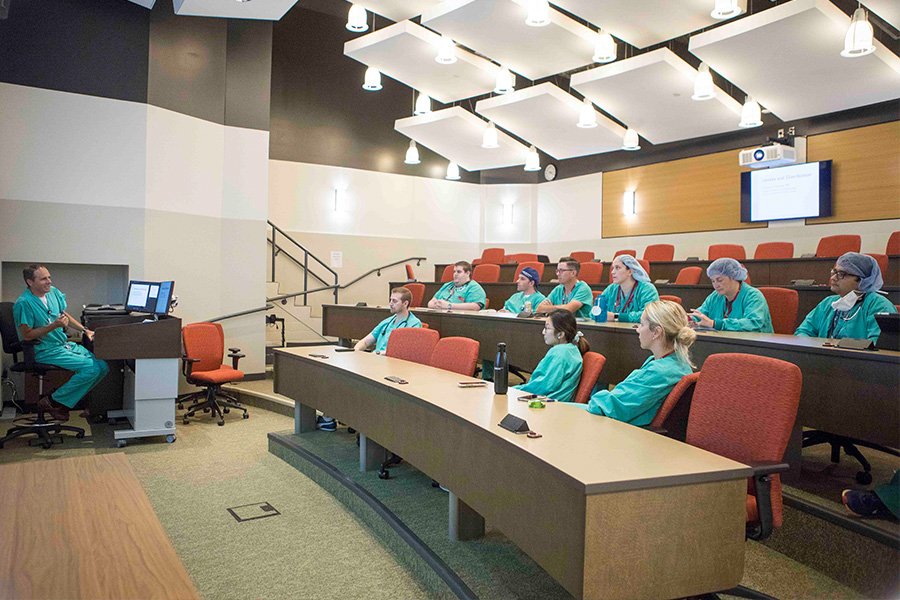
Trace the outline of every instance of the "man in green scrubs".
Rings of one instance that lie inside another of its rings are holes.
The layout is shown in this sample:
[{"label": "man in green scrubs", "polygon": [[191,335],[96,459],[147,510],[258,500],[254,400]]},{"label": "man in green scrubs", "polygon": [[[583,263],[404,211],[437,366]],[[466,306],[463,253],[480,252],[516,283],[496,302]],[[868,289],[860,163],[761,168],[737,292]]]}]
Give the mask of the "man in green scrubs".
[{"label": "man in green scrubs", "polygon": [[428,303],[428,307],[433,309],[478,311],[485,307],[486,301],[486,293],[479,283],[471,280],[472,265],[467,262],[461,261],[454,264],[453,280],[443,285]]},{"label": "man in green scrubs", "polygon": [[412,300],[412,293],[405,287],[398,287],[391,290],[389,305],[391,315],[376,326],[373,331],[355,345],[355,350],[363,351],[375,343],[375,353],[380,354],[385,353],[391,332],[396,329],[408,327],[422,327],[421,321],[409,311],[409,306]]},{"label": "man in green scrubs", "polygon": [[699,309],[692,310],[689,315],[693,320],[693,326],[718,330],[774,333],[768,305],[762,293],[745,282],[747,271],[737,260],[730,258],[721,258],[712,262],[707,269],[707,274],[711,280],[715,291],[707,297]]},{"label": "man in green scrubs", "polygon": [[890,301],[878,293],[883,284],[881,272],[877,262],[873,257],[849,251],[837,259],[829,280],[831,289],[836,295],[827,297],[814,309],[809,313],[794,334],[800,336],[840,339],[844,338],[878,340],[881,331],[874,317],[875,313],[893,313],[897,310]]},{"label": "man in green scrubs", "polygon": [[48,269],[40,265],[31,265],[22,270],[27,288],[14,304],[13,312],[20,339],[24,341],[39,340],[35,350],[35,361],[50,364],[75,372],[73,376],[63,385],[51,393],[39,399],[38,408],[51,414],[55,420],[68,421],[68,410],[74,407],[108,373],[108,366],[104,361],[98,360],[84,347],[67,340],[65,330],[68,326],[93,340],[93,332],[87,329],[67,313],[65,295],[53,286]]},{"label": "man in green scrubs", "polygon": [[517,293],[510,297],[506,302],[500,312],[521,313],[525,308],[526,302],[530,303],[531,312],[542,302],[547,298],[536,289],[540,279],[538,271],[530,267],[525,267],[520,272],[517,279]]},{"label": "man in green scrubs", "polygon": [[593,299],[592,291],[588,284],[578,279],[578,274],[580,270],[580,263],[571,257],[560,258],[556,272],[559,284],[551,293],[549,297],[536,308],[534,312],[547,313],[554,309],[564,309],[574,314],[576,318],[589,318]]}]

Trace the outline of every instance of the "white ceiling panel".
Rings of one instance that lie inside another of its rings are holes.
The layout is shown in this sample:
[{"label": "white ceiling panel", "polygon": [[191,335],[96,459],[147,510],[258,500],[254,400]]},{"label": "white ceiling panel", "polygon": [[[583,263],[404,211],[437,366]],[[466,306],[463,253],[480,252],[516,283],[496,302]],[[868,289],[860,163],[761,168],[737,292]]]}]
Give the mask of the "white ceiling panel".
[{"label": "white ceiling panel", "polygon": [[697,71],[666,47],[657,50],[572,75],[571,86],[605,111],[636,130],[642,136],[654,145],[737,130],[742,105],[717,87],[717,98],[705,101],[692,101],[693,84]]},{"label": "white ceiling panel", "polygon": [[[397,22],[414,17],[435,6],[441,4],[441,0],[352,0],[352,3],[360,5],[370,11]],[[350,0],[348,0],[347,8],[349,12]]]},{"label": "white ceiling panel", "polygon": [[259,2],[236,2],[232,0],[228,2],[220,0],[174,0],[174,13],[183,16],[198,16],[247,19],[270,20],[276,21],[281,19],[297,0],[266,0]]},{"label": "white ceiling panel", "polygon": [[900,97],[900,59],[876,41],[876,52],[863,57],[845,58],[840,55],[850,18],[827,0],[793,0],[787,3],[692,37],[690,41],[690,51],[707,63],[710,67],[750,95],[782,120],[791,120],[864,106]]},{"label": "white ceiling panel", "polygon": [[527,141],[558,160],[612,151],[620,149],[625,129],[604,115],[595,110],[598,127],[587,129],[577,127],[582,102],[551,83],[547,82],[508,94],[481,100],[476,105],[476,112],[493,121],[498,125]]},{"label": "white ceiling panel", "polygon": [[445,0],[442,4],[422,14],[422,23],[514,71],[532,80],[591,64],[596,34],[592,30],[555,10],[550,11],[551,23],[543,27],[532,27],[525,24],[528,0]]},{"label": "white ceiling panel", "polygon": [[[634,46],[641,48],[678,37],[720,22],[709,15],[714,5],[713,0],[550,0],[555,4],[571,13],[579,16]],[[738,0],[742,7],[746,7],[746,0]]]},{"label": "white ceiling panel", "polygon": [[139,5],[149,9],[152,9],[155,3],[155,0],[129,0],[132,2]]},{"label": "white ceiling panel", "polygon": [[439,35],[417,24],[407,21],[402,21],[345,43],[344,54],[368,66],[373,67],[392,78],[420,91],[445,104],[492,91],[500,68],[487,60],[457,48],[457,62],[449,65],[436,63],[435,59]]},{"label": "white ceiling panel", "polygon": [[873,12],[895,28],[900,30],[900,2],[897,0],[863,0],[862,4],[872,12]]},{"label": "white ceiling panel", "polygon": [[455,162],[462,168],[469,171],[524,165],[529,148],[498,129],[499,148],[487,149],[481,147],[483,132],[487,122],[458,106],[456,106],[427,114],[400,119],[395,122],[395,129],[418,143]]}]

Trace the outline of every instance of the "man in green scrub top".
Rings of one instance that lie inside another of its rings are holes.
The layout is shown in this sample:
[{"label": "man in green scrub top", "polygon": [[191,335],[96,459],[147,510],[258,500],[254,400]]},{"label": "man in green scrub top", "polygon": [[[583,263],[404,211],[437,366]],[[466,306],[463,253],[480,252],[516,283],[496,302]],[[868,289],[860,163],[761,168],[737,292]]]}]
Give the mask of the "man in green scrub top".
[{"label": "man in green scrub top", "polygon": [[565,309],[573,313],[576,318],[589,318],[593,299],[592,291],[588,284],[578,279],[578,274],[580,270],[580,263],[571,257],[560,258],[556,272],[559,284],[551,293],[549,297],[536,308],[534,312],[547,313],[554,309]]},{"label": "man in green scrub top", "polygon": [[831,271],[830,288],[836,295],[827,297],[814,309],[809,313],[795,332],[794,335],[835,339],[847,338],[866,339],[877,342],[881,331],[874,317],[875,313],[893,313],[897,311],[888,299],[878,293],[883,284],[881,272],[877,262],[873,257],[855,252],[848,252],[837,259],[835,266]]},{"label": "man in green scrub top", "polygon": [[500,312],[521,313],[526,307],[526,302],[530,304],[531,313],[542,302],[547,298],[536,289],[540,278],[538,271],[530,267],[525,267],[520,272],[517,279],[517,293],[510,297],[506,302]]},{"label": "man in green scrub top", "polygon": [[84,327],[67,313],[65,295],[52,285],[49,270],[41,265],[31,265],[22,270],[27,288],[14,304],[13,312],[20,339],[24,341],[38,340],[35,350],[35,360],[40,363],[52,364],[73,372],[73,376],[64,384],[53,392],[39,399],[38,408],[49,413],[54,420],[68,421],[68,412],[108,373],[108,366],[104,361],[98,360],[84,347],[67,340],[65,330],[68,326],[93,340],[93,332]]},{"label": "man in green scrub top", "polygon": [[483,309],[486,303],[486,293],[479,283],[471,280],[472,266],[467,262],[461,261],[454,264],[453,280],[443,285],[428,303],[428,307],[433,309],[477,311]]},{"label": "man in green scrub top", "polygon": [[688,315],[692,320],[692,326],[718,330],[774,333],[768,305],[762,293],[745,282],[747,271],[737,260],[730,258],[719,258],[711,263],[707,269],[707,274],[712,282],[715,291],[709,295],[699,308],[691,311]]},{"label": "man in green scrub top", "polygon": [[376,326],[373,331],[355,345],[355,350],[363,351],[375,343],[375,353],[380,354],[385,352],[391,332],[396,329],[408,327],[422,327],[421,321],[408,310],[412,299],[412,293],[405,287],[398,287],[391,290],[389,305],[391,315]]}]

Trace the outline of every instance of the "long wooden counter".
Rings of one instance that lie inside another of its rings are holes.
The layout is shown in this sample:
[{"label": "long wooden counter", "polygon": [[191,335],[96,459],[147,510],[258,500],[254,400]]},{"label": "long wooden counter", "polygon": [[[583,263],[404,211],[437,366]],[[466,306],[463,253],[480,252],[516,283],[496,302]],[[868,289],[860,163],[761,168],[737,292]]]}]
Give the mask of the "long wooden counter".
[{"label": "long wooden counter", "polygon": [[[411,464],[442,483],[464,503],[502,531],[577,598],[673,598],[730,588],[740,581],[743,569],[746,480],[749,467],[687,445],[607,418],[589,416],[578,406],[551,403],[544,409],[529,409],[512,389],[509,396],[497,396],[488,388],[460,389],[456,382],[467,379],[451,372],[370,353],[336,353],[333,346],[286,349],[276,349],[274,360],[275,392],[296,400],[298,417],[314,424],[316,408],[359,430],[365,436],[403,456]],[[524,418],[543,438],[532,439],[501,429],[498,424],[508,412]],[[386,381],[385,376],[397,376],[409,382],[405,386]]]}]

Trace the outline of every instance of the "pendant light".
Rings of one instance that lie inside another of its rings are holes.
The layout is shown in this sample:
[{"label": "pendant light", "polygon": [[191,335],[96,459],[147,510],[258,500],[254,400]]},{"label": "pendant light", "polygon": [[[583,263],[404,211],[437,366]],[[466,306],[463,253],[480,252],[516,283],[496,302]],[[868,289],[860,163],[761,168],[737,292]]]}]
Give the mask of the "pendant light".
[{"label": "pendant light", "polygon": [[594,109],[593,105],[589,99],[585,96],[579,115],[579,120],[577,124],[578,128],[593,128],[597,127],[596,113]]},{"label": "pendant light", "polygon": [[873,28],[867,17],[866,11],[862,8],[857,8],[852,15],[851,22],[845,37],[844,50],[841,52],[841,56],[850,58],[864,56],[872,53],[876,50],[873,41]]},{"label": "pendant light", "polygon": [[692,99],[698,101],[703,101],[715,98],[716,94],[715,88],[711,74],[708,67],[705,63],[701,63],[698,70],[694,83],[694,89]]},{"label": "pendant light", "polygon": [[412,165],[419,164],[421,163],[418,150],[416,144],[415,140],[410,140],[409,147],[406,153],[404,163]]},{"label": "pendant light", "polygon": [[431,103],[431,99],[428,95],[424,93],[420,93],[415,103],[414,115],[423,115],[432,112]]},{"label": "pendant light", "polygon": [[511,72],[506,68],[501,68],[501,69],[497,76],[495,88],[493,91],[498,94],[504,94],[512,92],[515,90],[515,81]]},{"label": "pendant light", "polygon": [[611,62],[615,60],[617,56],[617,45],[612,36],[608,33],[601,30],[595,42],[595,48],[593,61],[603,63]]},{"label": "pendant light", "polygon": [[495,125],[491,120],[485,127],[483,134],[482,148],[491,149],[498,148],[499,144],[498,133]]},{"label": "pendant light", "polygon": [[459,168],[457,163],[451,161],[448,165],[445,178],[446,180],[461,180]]},{"label": "pendant light", "polygon": [[635,151],[640,150],[639,139],[637,132],[633,129],[629,127],[626,131],[623,137],[623,145],[621,149],[629,151]]},{"label": "pendant light", "polygon": [[457,62],[456,51],[456,46],[452,39],[448,36],[442,35],[438,43],[438,49],[435,61],[441,64],[452,64]]},{"label": "pendant light", "polygon": [[368,67],[365,74],[363,89],[370,91],[377,91],[382,89],[381,76],[381,72],[373,67]]},{"label": "pendant light", "polygon": [[526,158],[526,162],[524,168],[525,171],[540,171],[540,158],[537,151],[535,146],[532,145]]},{"label": "pendant light", "polygon": [[709,13],[711,17],[717,19],[726,19],[735,17],[741,14],[742,10],[737,0],[715,0],[713,12]]},{"label": "pendant light", "polygon": [[745,128],[749,128],[761,126],[763,123],[761,119],[761,109],[758,103],[749,96],[747,96],[741,112],[741,120],[738,126]]},{"label": "pendant light", "polygon": [[352,4],[350,8],[346,25],[346,29],[355,32],[364,32],[368,30],[367,17],[367,13],[365,8],[356,4]]},{"label": "pendant light", "polygon": [[527,26],[536,27],[542,27],[550,24],[550,7],[547,0],[531,0],[529,5],[527,18],[525,22]]}]

